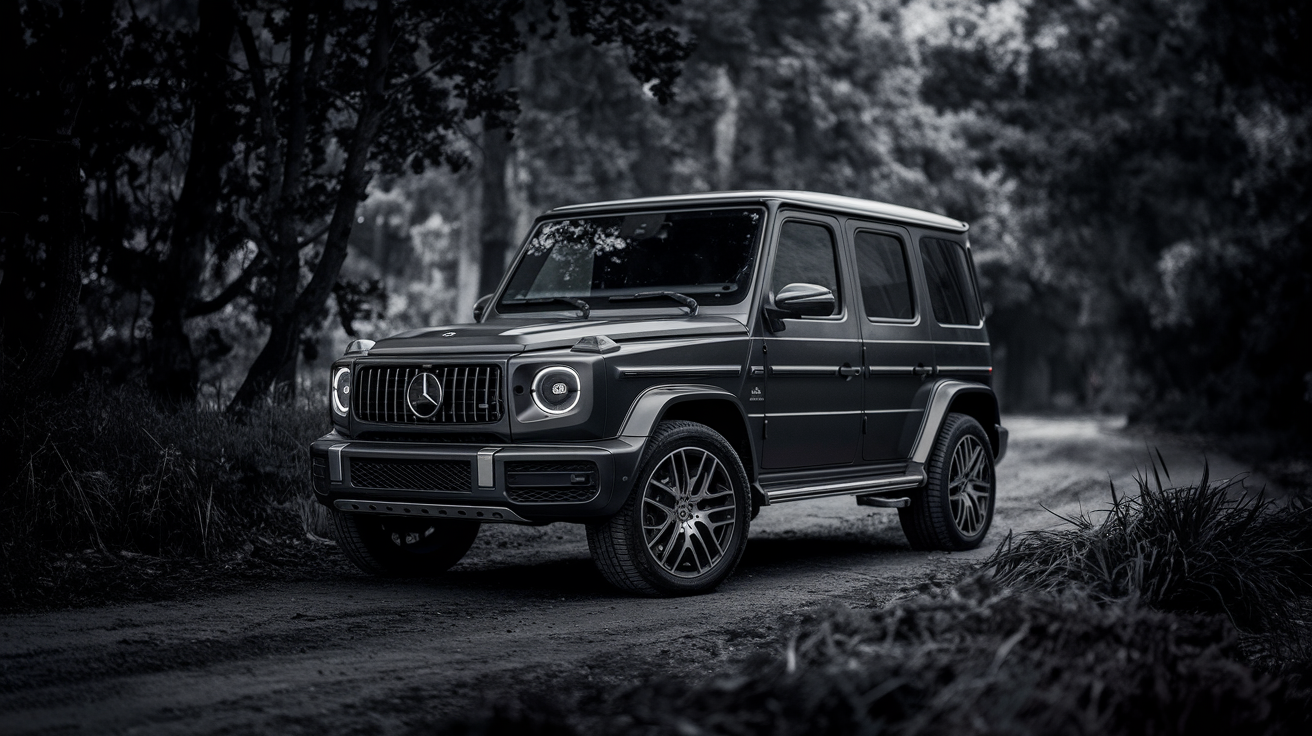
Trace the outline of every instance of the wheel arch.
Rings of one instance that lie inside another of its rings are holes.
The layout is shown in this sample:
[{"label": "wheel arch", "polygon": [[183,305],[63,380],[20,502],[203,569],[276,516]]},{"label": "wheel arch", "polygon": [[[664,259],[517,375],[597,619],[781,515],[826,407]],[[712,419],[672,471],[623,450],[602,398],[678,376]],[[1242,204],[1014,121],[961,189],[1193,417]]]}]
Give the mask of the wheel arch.
[{"label": "wheel arch", "polygon": [[996,396],[990,387],[985,384],[954,380],[945,380],[936,385],[929,400],[924,421],[912,451],[910,460],[917,463],[925,463],[949,413],[961,413],[972,417],[981,425],[989,439],[993,454],[996,459],[1003,450],[1003,443],[999,433],[1000,413]]},{"label": "wheel arch", "polygon": [[756,449],[753,445],[746,414],[735,395],[719,387],[703,385],[666,385],[649,388],[636,399],[620,431],[622,437],[646,439],[662,420],[686,420],[706,425],[723,436],[738,453],[751,483],[756,480]]}]

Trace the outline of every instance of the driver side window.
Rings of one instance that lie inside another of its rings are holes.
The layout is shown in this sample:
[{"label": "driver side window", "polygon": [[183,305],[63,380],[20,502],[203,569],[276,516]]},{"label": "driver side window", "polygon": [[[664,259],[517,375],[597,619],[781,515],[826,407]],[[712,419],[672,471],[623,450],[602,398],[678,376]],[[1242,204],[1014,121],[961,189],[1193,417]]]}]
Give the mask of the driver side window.
[{"label": "driver side window", "polygon": [[839,286],[836,244],[831,230],[825,226],[801,221],[787,221],[781,227],[770,284],[771,293],[776,294],[788,284],[805,283],[820,285],[830,289],[835,295],[835,311],[841,311],[842,299]]}]

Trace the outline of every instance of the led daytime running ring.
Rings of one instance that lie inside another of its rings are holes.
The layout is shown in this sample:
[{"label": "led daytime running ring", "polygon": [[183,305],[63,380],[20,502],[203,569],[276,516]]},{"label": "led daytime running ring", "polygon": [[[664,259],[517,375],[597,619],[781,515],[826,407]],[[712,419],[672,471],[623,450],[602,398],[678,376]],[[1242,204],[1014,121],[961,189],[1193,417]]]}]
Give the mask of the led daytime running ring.
[{"label": "led daytime running ring", "polygon": [[[576,371],[572,367],[561,365],[555,365],[540,370],[535,376],[531,388],[532,399],[537,408],[550,415],[563,415],[573,410],[578,404],[582,391],[582,383]],[[553,371],[563,371],[572,375],[575,383],[578,387],[572,400],[565,406],[557,408],[552,408],[539,398],[543,378]]]},{"label": "led daytime running ring", "polygon": [[346,416],[349,412],[349,389],[350,385],[349,380],[346,386],[346,390],[347,396],[343,396],[343,392],[339,390],[339,383],[343,374],[346,374],[349,378],[351,371],[349,367],[342,367],[334,372],[330,391],[332,399],[333,408],[336,414],[340,416]]}]

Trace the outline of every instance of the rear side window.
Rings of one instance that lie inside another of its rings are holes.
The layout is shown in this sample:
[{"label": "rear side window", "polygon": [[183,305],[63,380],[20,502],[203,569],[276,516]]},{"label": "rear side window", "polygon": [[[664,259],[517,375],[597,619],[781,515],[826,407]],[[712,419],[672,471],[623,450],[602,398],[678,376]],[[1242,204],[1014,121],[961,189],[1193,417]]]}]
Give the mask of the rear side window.
[{"label": "rear side window", "polygon": [[861,230],[855,234],[855,244],[860,285],[866,316],[873,319],[890,319],[909,320],[914,318],[914,308],[912,300],[905,248],[901,240],[889,235]]},{"label": "rear side window", "polygon": [[920,247],[928,284],[931,304],[936,320],[942,325],[977,325],[980,321],[978,301],[970,271],[967,253],[962,245],[953,241],[936,238],[921,238]]},{"label": "rear side window", "polygon": [[824,226],[798,221],[787,221],[782,225],[775,257],[770,289],[776,293],[785,286],[794,283],[808,283],[827,287],[836,295],[835,310],[842,304],[839,288],[836,247],[832,232]]}]

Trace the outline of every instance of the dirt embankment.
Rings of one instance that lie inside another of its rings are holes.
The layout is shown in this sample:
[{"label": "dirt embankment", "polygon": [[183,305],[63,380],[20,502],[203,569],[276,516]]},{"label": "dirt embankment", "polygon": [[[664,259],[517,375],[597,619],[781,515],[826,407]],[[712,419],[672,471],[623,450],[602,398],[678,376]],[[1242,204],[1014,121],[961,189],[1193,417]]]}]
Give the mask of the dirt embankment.
[{"label": "dirt embankment", "polygon": [[[981,550],[960,554],[910,552],[892,511],[857,507],[850,497],[802,502],[765,509],[753,525],[748,551],[737,573],[715,594],[694,598],[653,600],[624,597],[607,588],[591,565],[581,528],[563,525],[535,528],[486,526],[470,556],[442,580],[420,583],[379,581],[356,573],[339,560],[340,575],[324,582],[258,583],[229,592],[196,594],[185,599],[0,617],[0,733],[68,733],[367,732],[420,729],[516,691],[551,692],[568,682],[572,693],[632,686],[654,672],[700,674],[764,645],[775,646],[780,632],[807,610],[837,601],[855,607],[882,605],[929,582],[947,582],[984,557],[1009,530],[1021,531],[1059,523],[1041,505],[1058,512],[1100,507],[1110,498],[1108,480],[1128,490],[1151,445],[1159,447],[1177,482],[1197,478],[1202,462],[1201,448],[1124,433],[1115,423],[1096,419],[1010,418],[1011,452],[997,471],[1001,491],[993,531]],[[1209,455],[1214,479],[1244,470],[1223,456]]]}]

